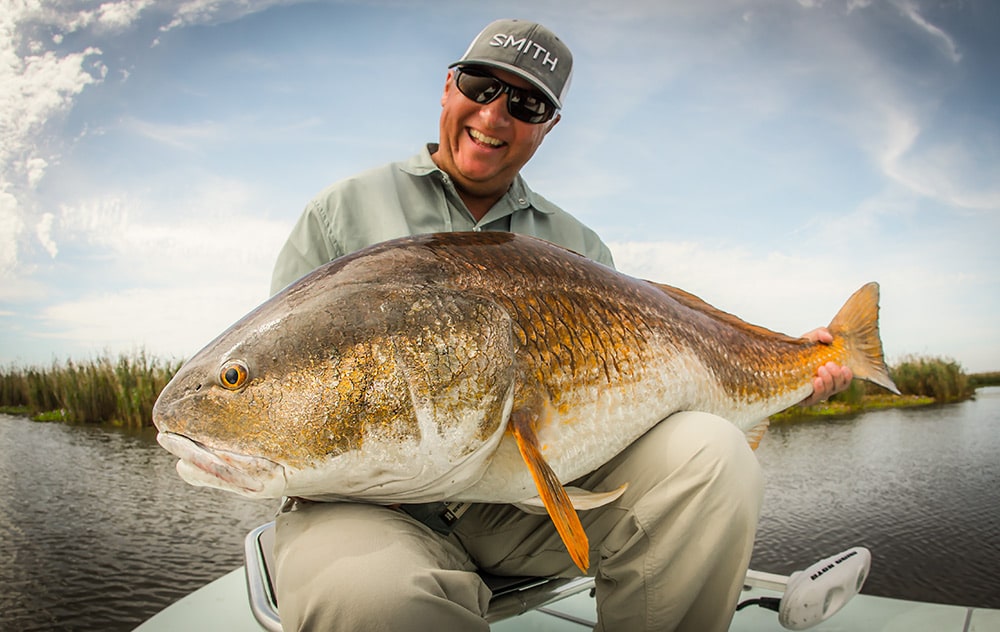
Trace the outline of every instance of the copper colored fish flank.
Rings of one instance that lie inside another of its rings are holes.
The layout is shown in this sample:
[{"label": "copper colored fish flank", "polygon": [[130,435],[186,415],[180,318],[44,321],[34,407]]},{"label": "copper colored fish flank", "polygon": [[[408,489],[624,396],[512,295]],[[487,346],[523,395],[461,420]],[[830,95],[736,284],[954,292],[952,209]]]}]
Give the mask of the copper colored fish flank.
[{"label": "copper colored fish flank", "polygon": [[833,344],[822,345],[750,325],[679,289],[633,278],[544,241],[505,232],[431,234],[388,241],[330,262],[286,288],[225,331],[183,366],[159,397],[153,413],[161,444],[181,459],[177,471],[192,484],[213,486],[256,497],[298,496],[323,500],[349,500],[389,504],[450,500],[531,504],[540,498],[579,567],[588,565],[586,537],[574,510],[612,502],[621,491],[563,490],[562,485],[598,468],[663,418],[682,410],[699,410],[725,417],[756,441],[767,417],[807,397],[816,368],[831,360],[850,367],[856,376],[895,390],[884,365],[878,329],[878,286],[872,282],[856,292],[830,323]]}]

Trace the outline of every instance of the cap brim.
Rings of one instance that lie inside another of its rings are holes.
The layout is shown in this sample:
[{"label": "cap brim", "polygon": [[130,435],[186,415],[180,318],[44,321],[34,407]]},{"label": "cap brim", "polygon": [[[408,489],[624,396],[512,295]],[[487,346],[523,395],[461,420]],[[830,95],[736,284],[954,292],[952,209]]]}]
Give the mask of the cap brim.
[{"label": "cap brim", "polygon": [[539,90],[554,104],[557,109],[562,109],[562,105],[559,98],[546,86],[540,82],[530,73],[518,67],[508,64],[491,60],[464,59],[450,64],[447,68],[453,68],[457,66],[481,66],[494,68],[512,73],[523,79]]}]

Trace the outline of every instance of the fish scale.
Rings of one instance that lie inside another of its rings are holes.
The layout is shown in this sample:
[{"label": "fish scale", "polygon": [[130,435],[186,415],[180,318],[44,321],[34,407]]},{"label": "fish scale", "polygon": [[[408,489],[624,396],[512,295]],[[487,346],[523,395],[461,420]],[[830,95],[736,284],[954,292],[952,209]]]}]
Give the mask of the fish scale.
[{"label": "fish scale", "polygon": [[834,343],[826,345],[752,326],[677,288],[633,278],[542,240],[507,232],[425,234],[382,243],[333,261],[313,271],[245,316],[183,365],[159,397],[153,412],[161,444],[181,459],[177,471],[191,484],[212,486],[255,497],[297,496],[322,500],[349,500],[390,504],[449,500],[543,504],[579,567],[588,565],[586,539],[575,511],[613,502],[621,490],[600,494],[561,487],[604,464],[660,420],[679,410],[699,410],[723,416],[759,441],[759,422],[809,395],[817,368],[831,360],[849,367],[856,376],[895,390],[884,364],[878,330],[878,286],[871,282],[853,295],[830,324]]}]

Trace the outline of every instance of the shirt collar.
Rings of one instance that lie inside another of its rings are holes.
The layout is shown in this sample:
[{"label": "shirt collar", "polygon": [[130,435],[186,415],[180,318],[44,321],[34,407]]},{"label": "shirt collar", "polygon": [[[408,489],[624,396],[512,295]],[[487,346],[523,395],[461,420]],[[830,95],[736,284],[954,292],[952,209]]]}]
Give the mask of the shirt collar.
[{"label": "shirt collar", "polygon": [[[524,208],[526,203],[529,208],[544,214],[550,214],[554,212],[546,205],[536,203],[536,195],[527,185],[519,173],[504,196],[509,204],[517,208]],[[433,173],[438,173],[445,175],[432,159],[431,154],[439,148],[437,143],[426,143],[422,150],[401,165],[401,169],[405,172],[418,177],[428,176]]]}]

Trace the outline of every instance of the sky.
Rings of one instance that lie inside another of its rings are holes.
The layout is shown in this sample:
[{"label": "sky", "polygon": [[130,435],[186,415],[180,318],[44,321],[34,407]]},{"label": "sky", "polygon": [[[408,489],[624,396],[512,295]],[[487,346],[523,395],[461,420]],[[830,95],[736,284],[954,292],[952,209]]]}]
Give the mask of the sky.
[{"label": "sky", "polygon": [[186,359],[267,297],[273,260],[307,201],[325,186],[370,167],[407,158],[435,140],[447,65],[459,58],[477,32],[494,18],[515,17],[542,22],[574,51],[574,76],[561,118],[523,173],[532,188],[581,219],[605,238],[622,272],[681,287],[750,322],[793,335],[827,324],[851,292],[870,280],[880,282],[882,340],[890,364],[916,355],[954,360],[969,372],[1000,370],[1000,7],[994,0],[572,0],[315,2],[232,0],[0,0],[0,366],[32,366],[142,352],[165,359]]}]

